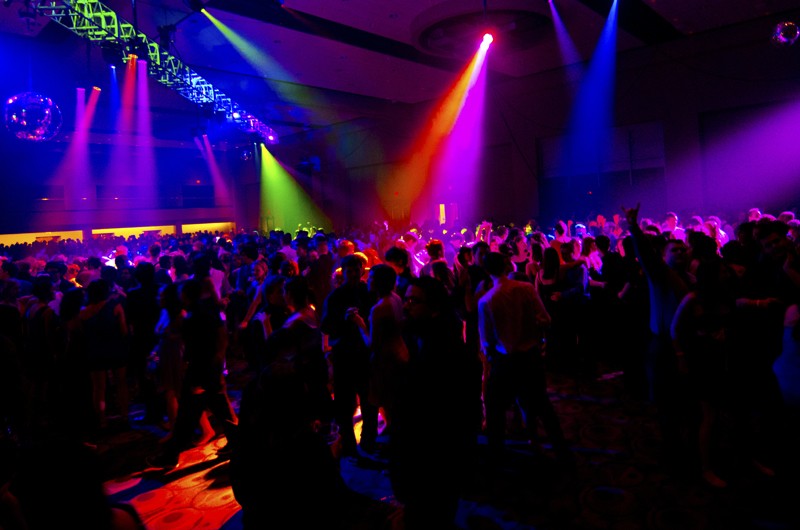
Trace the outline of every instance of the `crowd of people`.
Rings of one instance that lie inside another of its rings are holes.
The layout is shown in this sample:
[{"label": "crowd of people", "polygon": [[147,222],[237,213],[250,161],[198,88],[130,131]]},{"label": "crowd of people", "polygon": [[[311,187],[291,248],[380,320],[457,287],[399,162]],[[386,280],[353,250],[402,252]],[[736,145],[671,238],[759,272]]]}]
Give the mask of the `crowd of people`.
[{"label": "crowd of people", "polygon": [[[0,246],[1,415],[5,444],[11,432],[19,447],[57,433],[73,441],[89,442],[98,430],[128,427],[131,400],[144,404],[146,422],[159,423],[169,432],[147,465],[169,471],[179,465],[181,451],[224,433],[231,458],[231,480],[248,528],[288,520],[348,527],[370,503],[347,489],[339,475],[336,457],[386,457],[395,496],[403,505],[406,528],[452,528],[461,487],[480,436],[485,434],[491,458],[503,459],[509,409],[517,411],[533,445],[541,443],[540,422],[559,470],[569,473],[575,461],[547,392],[547,374],[554,372],[585,379],[621,372],[628,397],[656,404],[666,469],[687,469],[715,488],[726,488],[715,443],[720,413],[727,416],[750,466],[767,476],[780,467],[781,429],[787,411],[800,409],[800,261],[800,224],[788,210],[775,217],[752,208],[735,226],[713,216],[683,222],[671,211],[660,222],[640,217],[638,205],[607,218],[558,222],[549,230],[533,222],[497,226],[486,220],[475,227],[424,225],[397,229],[384,222],[338,234],[319,230],[162,235]],[[251,375],[237,412],[227,396],[227,362],[244,360]],[[336,426],[341,447],[333,453],[320,434],[320,425]],[[308,511],[300,505],[312,484],[326,509]],[[447,437],[448,451],[431,453],[426,440]],[[379,443],[379,418],[384,419],[387,443]],[[1,477],[13,493],[18,474]],[[19,487],[22,513],[30,501]],[[352,419],[358,410],[361,422],[357,433]]]}]

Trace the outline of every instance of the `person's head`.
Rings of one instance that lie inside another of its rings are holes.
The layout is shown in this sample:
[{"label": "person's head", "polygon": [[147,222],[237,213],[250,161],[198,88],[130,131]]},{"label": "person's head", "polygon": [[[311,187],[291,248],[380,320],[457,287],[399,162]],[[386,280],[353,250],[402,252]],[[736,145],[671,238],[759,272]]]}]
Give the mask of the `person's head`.
[{"label": "person's head", "polygon": [[80,266],[74,263],[68,265],[66,275],[65,273],[64,278],[68,280],[72,280],[76,278],[80,271]]},{"label": "person's head", "polygon": [[449,309],[450,300],[446,289],[441,282],[432,277],[421,277],[412,279],[406,291],[404,301],[404,314],[413,322],[418,322],[430,319],[444,312]]},{"label": "person's head", "polygon": [[120,254],[116,256],[115,256],[114,260],[115,266],[118,270],[120,270],[127,265],[128,265],[128,259],[127,254]]},{"label": "person's head", "polygon": [[426,245],[426,249],[431,260],[442,259],[444,256],[444,246],[442,241],[438,239],[431,239]]},{"label": "person's head", "polygon": [[473,259],[475,264],[479,266],[485,266],[484,262],[486,257],[490,252],[490,245],[484,241],[479,241],[472,247],[473,253]]},{"label": "person's head", "polygon": [[512,255],[516,257],[526,257],[530,255],[527,239],[523,233],[518,233],[510,240]]},{"label": "person's head", "polygon": [[86,263],[88,269],[93,270],[97,270],[101,268],[102,264],[102,263],[99,257],[95,256],[89,256]]},{"label": "person's head", "polygon": [[253,243],[246,243],[241,246],[240,253],[244,264],[249,264],[258,259],[258,250],[257,246]]},{"label": "person's head", "polygon": [[319,233],[314,235],[313,239],[316,251],[318,255],[329,254],[329,243],[326,235]]},{"label": "person's head", "polygon": [[448,292],[452,292],[455,287],[455,275],[445,261],[438,261],[433,263],[431,269],[431,275],[442,283]]},{"label": "person's head", "polygon": [[789,230],[788,237],[796,244],[800,244],[800,219],[791,219],[787,224]]},{"label": "person's head", "polygon": [[565,222],[560,220],[556,223],[555,228],[555,232],[557,237],[560,237],[565,235],[567,230],[567,227]]},{"label": "person's head", "polygon": [[489,252],[484,260],[484,266],[489,275],[496,278],[506,276],[509,270],[508,262],[508,258],[499,252]]},{"label": "person's head", "polygon": [[283,289],[284,285],[287,280],[286,276],[276,275],[268,278],[265,283],[263,289],[263,295],[269,305],[281,307],[285,305],[285,300],[283,294]]},{"label": "person's head", "polygon": [[583,238],[581,245],[581,250],[580,252],[581,256],[589,256],[593,252],[597,251],[597,247],[595,238],[591,236],[587,236]]},{"label": "person's head", "polygon": [[161,252],[161,248],[160,244],[156,243],[149,247],[148,252],[150,256],[151,260],[156,261],[159,259]]},{"label": "person's head", "polygon": [[717,255],[717,243],[712,237],[700,232],[690,232],[687,237],[687,241],[691,254],[692,259],[696,259],[700,260],[707,259]]},{"label": "person's head", "polygon": [[782,211],[778,216],[777,220],[788,224],[791,221],[795,219],[795,216],[794,212],[790,211]]},{"label": "person's head", "polygon": [[408,267],[409,259],[409,255],[406,249],[396,246],[392,246],[384,253],[384,262],[393,268],[397,274],[403,273]]},{"label": "person's head", "polygon": [[677,228],[678,224],[678,217],[676,213],[670,211],[666,213],[664,223],[665,230],[672,232]]},{"label": "person's head", "polygon": [[370,269],[368,283],[370,291],[375,293],[379,297],[384,297],[392,293],[395,287],[396,277],[395,271],[391,266],[384,264],[377,264]]},{"label": "person's head", "polygon": [[160,307],[167,311],[170,316],[173,317],[179,314],[182,309],[182,303],[180,295],[180,284],[176,283],[169,283],[162,287],[159,292],[159,301]]},{"label": "person's head", "polygon": [[599,252],[603,254],[607,253],[609,251],[611,242],[610,238],[604,234],[599,234],[595,239],[595,243]]},{"label": "person's head", "polygon": [[346,239],[341,239],[337,244],[337,255],[342,259],[347,256],[351,255],[355,253],[355,246],[353,242]]},{"label": "person's head", "polygon": [[684,242],[680,240],[670,239],[665,243],[662,253],[663,259],[670,268],[677,269],[684,268],[688,263],[688,249]]},{"label": "person's head", "polygon": [[560,256],[558,250],[552,247],[545,248],[543,253],[542,268],[544,277],[550,279],[555,278],[558,274],[560,266]]},{"label": "person's head", "polygon": [[353,254],[342,257],[341,266],[344,284],[350,285],[354,285],[360,282],[363,271],[363,261]]},{"label": "person's head", "polygon": [[775,262],[783,262],[791,248],[791,243],[787,236],[788,232],[788,225],[779,221],[758,222],[755,230],[756,238],[760,246],[762,254],[769,259]]},{"label": "person's head", "polygon": [[753,222],[757,221],[761,218],[762,214],[761,210],[759,208],[755,207],[748,210],[747,215],[747,221],[753,221]]},{"label": "person's head", "polygon": [[0,265],[0,269],[2,276],[0,276],[3,279],[17,278],[18,276],[19,270],[16,264],[9,260],[2,260],[2,262]]},{"label": "person's head", "polygon": [[283,287],[286,305],[290,306],[295,311],[301,310],[310,304],[310,290],[307,279],[302,276],[293,276],[284,283]]},{"label": "person's head", "polygon": [[569,240],[562,243],[560,247],[561,258],[565,263],[569,263],[574,262],[578,253],[576,250],[576,245],[573,240]]},{"label": "person's head", "polygon": [[168,270],[170,269],[172,265],[172,261],[171,256],[167,255],[161,255],[158,260],[159,267],[164,270]]},{"label": "person's head", "polygon": [[184,308],[191,310],[196,307],[203,294],[203,282],[198,279],[191,278],[180,283],[180,297]]},{"label": "person's head", "polygon": [[62,261],[50,261],[45,266],[45,271],[51,278],[51,279],[55,285],[60,281],[67,271],[67,265]]},{"label": "person's head", "polygon": [[103,278],[91,281],[87,288],[87,304],[97,304],[107,300],[110,294],[110,284]]},{"label": "person's head", "polygon": [[260,283],[264,280],[267,275],[268,271],[268,265],[266,261],[262,260],[256,260],[253,265],[253,273],[256,281]]},{"label": "person's head", "polygon": [[472,248],[467,246],[463,246],[458,249],[456,260],[461,267],[465,268],[473,264],[473,255]]},{"label": "person's head", "polygon": [[4,279],[0,279],[0,302],[8,304],[16,304],[19,293],[19,282],[12,278],[8,278]]},{"label": "person's head", "polygon": [[116,285],[119,275],[118,273],[120,269],[115,269],[117,268],[107,265],[103,265],[100,270],[100,277],[106,280],[110,284],[108,285],[112,287]]},{"label": "person's head", "polygon": [[151,262],[143,261],[137,264],[134,275],[137,282],[142,285],[152,285],[155,281],[155,267]]},{"label": "person's head", "polygon": [[66,291],[63,296],[60,303],[60,317],[63,322],[68,322],[78,315],[81,309],[86,302],[86,293],[83,288],[73,287]]},{"label": "person's head", "polygon": [[42,274],[35,277],[32,283],[32,289],[31,294],[39,300],[46,303],[54,299],[54,289],[52,281],[49,275],[45,274]]}]

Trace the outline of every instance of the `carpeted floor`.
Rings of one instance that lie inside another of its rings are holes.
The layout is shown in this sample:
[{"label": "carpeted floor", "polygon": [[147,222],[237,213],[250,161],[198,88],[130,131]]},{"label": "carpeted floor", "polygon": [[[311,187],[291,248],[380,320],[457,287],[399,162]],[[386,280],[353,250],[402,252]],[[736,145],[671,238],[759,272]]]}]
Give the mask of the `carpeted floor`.
[{"label": "carpeted floor", "polygon": [[[506,460],[489,464],[481,450],[471,465],[472,477],[461,500],[457,522],[462,529],[564,529],[671,530],[748,528],[770,530],[800,528],[800,511],[795,508],[798,489],[794,480],[800,468],[796,450],[778,464],[775,477],[766,477],[733,451],[733,445],[720,444],[719,474],[728,481],[727,489],[710,488],[695,474],[659,466],[660,441],[653,407],[624,397],[618,373],[582,382],[572,377],[550,376],[548,387],[565,431],[578,459],[575,473],[561,473],[556,467],[545,443],[541,452],[517,436],[511,420]],[[114,501],[133,504],[150,530],[205,529],[240,530],[241,511],[232,494],[227,475],[227,461],[216,457],[216,449],[225,443],[223,438],[182,454],[180,467],[169,474],[145,471],[144,457],[156,451],[162,431],[134,420],[132,430],[107,434],[98,440],[98,449],[108,473],[107,488]],[[380,461],[343,459],[340,470],[352,489],[395,505],[386,471]],[[795,421],[786,424],[787,445],[800,448],[800,429]],[[432,450],[447,451],[447,440],[432,441]],[[238,388],[233,383],[230,393],[237,407]]]}]

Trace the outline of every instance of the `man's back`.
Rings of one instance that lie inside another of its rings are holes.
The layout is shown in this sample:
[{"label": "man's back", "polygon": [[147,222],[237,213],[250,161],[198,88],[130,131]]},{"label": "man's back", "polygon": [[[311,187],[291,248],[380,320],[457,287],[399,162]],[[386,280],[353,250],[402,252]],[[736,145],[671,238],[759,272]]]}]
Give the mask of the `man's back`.
[{"label": "man's back", "polygon": [[541,343],[542,329],[550,324],[550,317],[533,285],[529,283],[501,277],[479,302],[478,308],[481,336],[485,343],[495,341],[499,351],[506,353],[513,351],[525,351]]}]

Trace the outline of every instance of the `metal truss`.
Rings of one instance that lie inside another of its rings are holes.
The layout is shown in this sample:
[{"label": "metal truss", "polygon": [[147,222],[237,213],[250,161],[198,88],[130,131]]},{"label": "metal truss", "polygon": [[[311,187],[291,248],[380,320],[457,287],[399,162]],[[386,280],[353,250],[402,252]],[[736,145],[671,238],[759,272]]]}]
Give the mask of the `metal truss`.
[{"label": "metal truss", "polygon": [[133,57],[147,58],[148,74],[161,84],[174,90],[187,99],[202,106],[212,107],[215,112],[224,112],[226,118],[248,132],[259,134],[264,143],[274,144],[278,142],[278,137],[274,130],[243,109],[238,104],[151,39],[98,0],[45,0],[36,5],[37,11],[79,36],[104,47],[115,49],[124,63]]}]

